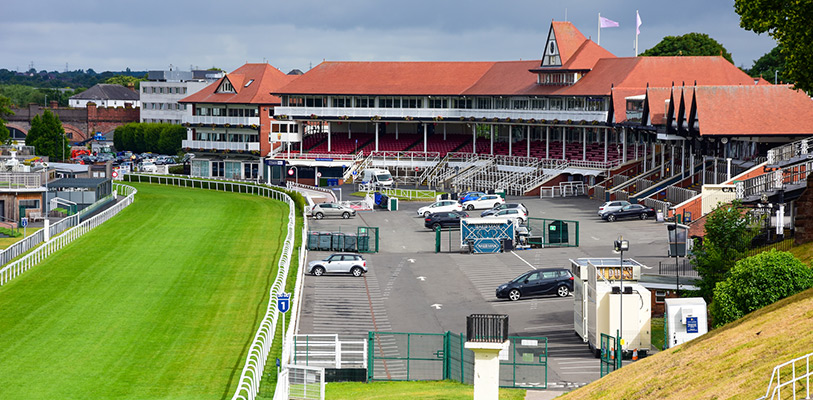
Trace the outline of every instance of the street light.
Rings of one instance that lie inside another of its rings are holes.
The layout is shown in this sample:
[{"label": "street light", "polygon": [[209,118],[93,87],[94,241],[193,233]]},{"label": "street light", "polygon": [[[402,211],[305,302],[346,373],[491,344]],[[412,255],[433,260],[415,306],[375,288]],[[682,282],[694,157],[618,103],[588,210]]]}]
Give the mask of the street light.
[{"label": "street light", "polygon": [[[614,242],[614,250],[620,253],[620,294],[619,307],[620,311],[619,313],[620,317],[619,332],[619,351],[622,356],[623,354],[622,347],[624,343],[623,336],[623,297],[624,293],[623,284],[624,275],[623,258],[623,252],[629,250],[629,241],[619,237],[619,239]],[[618,357],[619,367],[621,363],[620,357]]]},{"label": "street light", "polygon": [[676,297],[679,297],[679,280],[678,257],[678,232],[676,207],[669,207],[669,210],[673,211],[673,225],[671,230],[673,231],[672,238],[671,238],[674,248],[671,243],[670,246],[672,249],[672,253],[675,257],[676,279]]}]

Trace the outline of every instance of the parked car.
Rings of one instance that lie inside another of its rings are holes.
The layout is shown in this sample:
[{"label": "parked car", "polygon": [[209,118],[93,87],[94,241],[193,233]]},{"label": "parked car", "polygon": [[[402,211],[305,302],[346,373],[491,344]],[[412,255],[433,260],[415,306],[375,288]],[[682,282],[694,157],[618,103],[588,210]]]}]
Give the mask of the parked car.
[{"label": "parked car", "polygon": [[157,173],[158,171],[157,167],[153,162],[149,161],[145,161],[140,164],[139,165],[139,171],[149,173]]},{"label": "parked car", "polygon": [[333,216],[340,217],[347,219],[356,215],[356,211],[349,207],[336,203],[321,203],[314,205],[311,211],[311,216],[317,219]]},{"label": "parked car", "polygon": [[602,215],[602,219],[611,222],[619,219],[632,218],[639,218],[644,220],[650,217],[655,217],[656,212],[653,208],[638,204],[631,204],[625,206],[618,210],[607,212]]},{"label": "parked car", "polygon": [[417,210],[417,214],[426,217],[433,213],[455,211],[462,211],[462,205],[454,200],[440,200],[430,205],[422,207]]},{"label": "parked car", "polygon": [[601,206],[599,207],[598,212],[598,216],[601,217],[605,213],[618,210],[627,205],[631,204],[627,201],[619,200],[621,201],[610,201],[606,202]]},{"label": "parked car", "polygon": [[526,217],[529,213],[523,203],[503,203],[493,208],[483,211],[480,216],[485,217],[496,213],[502,210],[508,209],[512,209],[516,208],[520,210]]},{"label": "parked car", "polygon": [[308,273],[316,276],[320,276],[326,273],[349,273],[357,277],[361,276],[368,271],[365,260],[361,255],[352,253],[336,253],[327,257],[323,260],[312,261],[308,263]]},{"label": "parked car", "polygon": [[449,212],[444,212],[431,214],[425,218],[425,228],[436,229],[436,227],[460,227],[460,219],[468,217],[468,213],[461,211],[453,211]]},{"label": "parked car", "polygon": [[551,294],[555,294],[561,297],[565,297],[573,291],[574,278],[570,270],[562,268],[548,268],[529,271],[521,275],[507,283],[499,286],[496,290],[496,298],[507,298],[512,301],[516,301],[524,297],[538,295]]},{"label": "parked car", "polygon": [[485,216],[485,218],[496,218],[500,217],[502,218],[519,219],[523,223],[527,221],[527,216],[521,209],[517,208],[507,209],[501,210],[493,214]]},{"label": "parked car", "polygon": [[460,194],[458,200],[461,204],[467,201],[474,200],[486,195],[486,193],[482,192],[473,191],[471,192],[467,192]]},{"label": "parked car", "polygon": [[484,195],[476,199],[468,200],[462,203],[464,209],[468,210],[481,209],[487,209],[496,207],[499,205],[504,203],[505,201],[500,195],[492,194]]}]

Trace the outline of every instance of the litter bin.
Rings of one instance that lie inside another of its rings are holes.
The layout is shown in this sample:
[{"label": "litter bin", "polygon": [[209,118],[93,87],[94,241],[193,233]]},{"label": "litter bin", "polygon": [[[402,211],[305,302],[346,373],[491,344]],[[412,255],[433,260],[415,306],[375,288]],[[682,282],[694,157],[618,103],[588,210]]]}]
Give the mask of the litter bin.
[{"label": "litter bin", "polygon": [[313,231],[309,231],[308,234],[308,239],[307,246],[308,250],[317,250],[319,246],[319,232]]},{"label": "litter bin", "polygon": [[357,251],[357,238],[356,234],[345,234],[344,239],[344,247],[343,251],[349,252],[353,252]]},{"label": "litter bin", "polygon": [[563,244],[569,242],[568,226],[566,222],[559,220],[557,220],[550,223],[548,227],[548,244]]},{"label": "litter bin", "polygon": [[495,194],[499,194],[502,199],[505,200],[506,198],[506,193],[504,189],[497,189],[496,191],[495,189]]},{"label": "litter bin", "polygon": [[329,232],[320,232],[319,235],[319,250],[328,251],[331,249],[332,242],[331,233]]},{"label": "litter bin", "polygon": [[389,211],[397,211],[398,209],[398,198],[389,198]]},{"label": "litter bin", "polygon": [[339,232],[336,232],[332,233],[332,246],[331,250],[334,251],[344,251],[345,243],[345,236],[343,233]]},{"label": "litter bin", "polygon": [[382,194],[379,192],[375,192],[374,195],[374,203],[377,205],[381,204]]},{"label": "litter bin", "polygon": [[503,253],[504,252],[505,252],[513,250],[514,246],[513,244],[513,240],[509,238],[506,238],[502,240]]},{"label": "litter bin", "polygon": [[389,209],[389,197],[386,195],[382,194],[380,198],[380,202],[378,204],[381,208],[385,209]]},{"label": "litter bin", "polygon": [[357,237],[357,241],[358,251],[361,252],[369,252],[369,236],[365,235],[362,235]]}]

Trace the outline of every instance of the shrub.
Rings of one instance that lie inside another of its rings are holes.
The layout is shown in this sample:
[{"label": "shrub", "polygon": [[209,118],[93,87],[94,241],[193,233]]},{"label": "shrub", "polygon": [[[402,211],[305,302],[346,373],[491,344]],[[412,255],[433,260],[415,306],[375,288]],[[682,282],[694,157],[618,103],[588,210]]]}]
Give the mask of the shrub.
[{"label": "shrub", "polygon": [[176,174],[178,175],[187,174],[185,171],[184,165],[173,165],[168,168],[168,172],[171,174]]},{"label": "shrub", "polygon": [[813,270],[788,252],[780,252],[773,249],[769,252],[764,252],[754,256],[739,260],[729,272],[726,280],[718,282],[714,290],[714,300],[711,304],[710,309],[715,327],[734,321],[751,312],[806,289],[813,287]]}]

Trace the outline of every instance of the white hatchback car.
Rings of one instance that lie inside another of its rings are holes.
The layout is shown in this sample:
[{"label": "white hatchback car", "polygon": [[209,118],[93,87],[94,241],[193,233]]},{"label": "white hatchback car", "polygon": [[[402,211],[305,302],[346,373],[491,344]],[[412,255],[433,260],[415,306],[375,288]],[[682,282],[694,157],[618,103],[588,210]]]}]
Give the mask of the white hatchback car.
[{"label": "white hatchback car", "polygon": [[474,200],[470,200],[463,203],[463,207],[465,210],[484,209],[490,209],[498,206],[506,202],[500,195],[493,194],[489,194]]},{"label": "white hatchback car", "polygon": [[322,260],[316,260],[308,263],[308,272],[315,276],[320,276],[326,273],[349,273],[358,278],[368,271],[366,264],[366,260],[361,255],[353,253],[335,253]]},{"label": "white hatchback car", "polygon": [[483,218],[490,218],[494,217],[497,218],[502,218],[517,219],[524,223],[526,222],[527,218],[527,214],[522,210],[518,208],[513,208],[509,209],[504,209],[492,214],[486,216]]},{"label": "white hatchback car", "polygon": [[417,214],[426,218],[431,214],[441,212],[462,211],[463,207],[455,200],[440,200],[430,205],[422,207],[417,210]]}]

